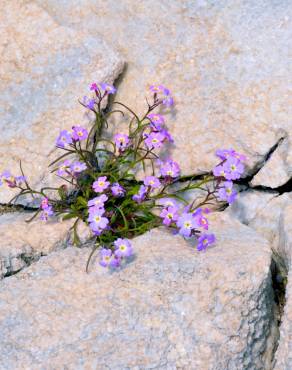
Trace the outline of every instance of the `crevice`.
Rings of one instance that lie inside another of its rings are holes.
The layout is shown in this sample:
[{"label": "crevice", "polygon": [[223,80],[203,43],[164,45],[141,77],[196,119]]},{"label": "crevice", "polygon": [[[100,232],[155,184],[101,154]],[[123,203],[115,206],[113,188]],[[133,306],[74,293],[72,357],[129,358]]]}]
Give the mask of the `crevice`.
[{"label": "crevice", "polygon": [[239,180],[240,181],[241,180],[245,183],[243,184],[251,182],[253,179],[264,166],[268,160],[269,160],[272,155],[282,143],[283,141],[286,137],[284,136],[277,141],[263,157],[254,167],[252,171],[249,175],[244,178]]},{"label": "crevice", "polygon": [[272,351],[271,365],[273,365],[280,338],[280,327],[282,323],[282,318],[284,313],[284,309],[286,302],[286,288],[288,280],[288,271],[285,262],[284,258],[279,254],[273,250],[271,261],[270,270],[271,271],[272,287],[274,296],[275,314],[275,318],[274,318],[277,330],[275,331],[273,343],[274,343]]},{"label": "crevice", "polygon": [[36,211],[40,208],[38,207],[34,207],[20,204],[4,203],[0,203],[0,207],[6,209],[10,211],[8,212],[11,212],[16,211],[14,212],[24,211],[31,212]]},{"label": "crevice", "polygon": [[14,270],[12,266],[6,267],[7,271],[6,273],[2,275],[2,279],[12,276],[16,275],[17,274],[24,269],[28,267],[32,264],[40,260],[41,257],[46,256],[46,254],[41,253],[34,255],[29,254],[25,253],[21,253],[17,258],[19,260],[23,263],[23,266],[18,269]]}]

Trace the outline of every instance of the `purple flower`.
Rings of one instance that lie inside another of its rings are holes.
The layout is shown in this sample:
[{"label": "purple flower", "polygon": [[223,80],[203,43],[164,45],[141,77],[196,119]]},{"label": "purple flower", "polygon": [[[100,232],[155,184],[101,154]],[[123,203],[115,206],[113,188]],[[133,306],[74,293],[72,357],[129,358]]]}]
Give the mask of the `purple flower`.
[{"label": "purple flower", "polygon": [[214,166],[213,173],[215,177],[224,177],[225,179],[226,173],[226,172],[223,166],[224,165],[219,165],[215,167]]},{"label": "purple flower", "polygon": [[110,262],[110,266],[114,268],[116,268],[120,266],[121,264],[121,258],[117,257],[119,256],[113,255]]},{"label": "purple flower", "polygon": [[163,85],[151,85],[150,87],[150,91],[157,94],[164,94],[168,91],[170,90],[166,89]]},{"label": "purple flower", "polygon": [[121,185],[117,183],[113,183],[112,187],[111,185],[111,190],[114,197],[120,197],[124,196],[125,192],[125,190]]},{"label": "purple flower", "polygon": [[159,132],[151,132],[147,137],[145,141],[145,143],[148,149],[159,148],[162,146],[164,139],[165,141],[165,136],[163,133]]},{"label": "purple flower", "polygon": [[98,91],[98,84],[96,83],[92,83],[90,86],[90,90],[93,91]]},{"label": "purple flower", "polygon": [[88,212],[89,216],[94,215],[92,214],[100,213],[100,215],[103,215],[105,213],[104,204],[97,205],[91,206],[88,208]]},{"label": "purple flower", "polygon": [[139,190],[137,194],[133,195],[132,199],[138,203],[141,203],[145,198],[147,191],[147,187],[146,187],[143,185],[141,185]]},{"label": "purple flower", "polygon": [[132,246],[129,240],[127,239],[118,238],[114,243],[115,249],[115,256],[117,256],[119,258],[126,257],[130,257],[133,253],[133,252]]},{"label": "purple flower", "polygon": [[176,207],[170,207],[163,209],[161,213],[160,212],[160,217],[163,218],[163,224],[167,226],[170,226],[171,223],[177,221],[178,219],[178,211]]},{"label": "purple flower", "polygon": [[151,126],[154,130],[158,131],[162,130],[162,126],[161,125],[165,123],[165,120],[163,116],[159,114],[157,114],[151,113],[153,114],[148,114],[147,118],[149,118]]},{"label": "purple flower", "polygon": [[95,101],[96,100],[92,98],[90,99],[86,96],[84,96],[83,99],[82,104],[83,102],[83,106],[84,105],[91,110],[94,110]]},{"label": "purple flower", "polygon": [[102,192],[109,187],[110,183],[111,182],[107,181],[107,177],[105,176],[101,177],[99,177],[93,184],[92,186],[95,192],[100,193]]},{"label": "purple flower", "polygon": [[69,160],[65,160],[59,167],[56,173],[59,176],[63,176],[67,174],[68,174],[68,169],[70,166],[70,162]]},{"label": "purple flower", "polygon": [[233,182],[231,181],[227,181],[223,183],[224,187],[221,187],[218,191],[218,195],[220,200],[226,201],[230,204],[233,203],[236,197],[237,193],[233,188]]},{"label": "purple flower", "polygon": [[73,162],[70,166],[70,169],[72,173],[77,174],[85,170],[86,170],[87,167],[85,163],[77,161]]},{"label": "purple flower", "polygon": [[191,236],[192,231],[194,230],[197,225],[195,220],[192,214],[190,213],[184,213],[178,218],[177,225],[180,228],[179,233],[184,236],[187,237]]},{"label": "purple flower", "polygon": [[99,196],[92,199],[88,201],[88,207],[92,207],[103,208],[104,206],[104,204],[108,199],[107,195],[103,194]]},{"label": "purple flower", "polygon": [[162,101],[162,104],[168,107],[170,107],[174,105],[174,101],[172,97],[169,95],[165,95]]},{"label": "purple flower", "polygon": [[116,88],[112,85],[105,83],[100,83],[100,86],[103,91],[107,94],[114,94],[116,92]]},{"label": "purple flower", "polygon": [[93,207],[91,208],[94,208],[94,211],[90,212],[89,215],[88,220],[90,224],[89,225],[92,231],[99,233],[106,228],[109,222],[109,220],[105,217],[103,217],[104,210],[99,208]]},{"label": "purple flower", "polygon": [[169,198],[163,198],[159,200],[159,204],[160,204],[166,207],[166,208],[169,207],[174,207],[178,208],[178,206],[179,206],[177,201],[173,199]]},{"label": "purple flower", "polygon": [[144,185],[146,186],[150,186],[152,189],[159,188],[160,185],[161,187],[161,184],[159,180],[159,179],[154,176],[147,176],[144,180]]},{"label": "purple flower", "polygon": [[128,146],[130,141],[128,135],[120,133],[116,134],[114,136],[115,143],[117,147],[120,151],[124,151]]},{"label": "purple flower", "polygon": [[163,136],[164,134],[165,139],[170,142],[173,143],[174,141],[174,140],[171,134],[166,129],[162,129],[160,132]]},{"label": "purple flower", "polygon": [[26,177],[24,176],[16,176],[15,179],[15,184],[18,188],[19,187],[25,183],[26,179]]},{"label": "purple flower", "polygon": [[43,209],[40,216],[40,219],[44,221],[47,221],[49,217],[53,215],[54,214],[52,206],[47,206],[49,207],[43,208]]},{"label": "purple flower", "polygon": [[241,175],[244,171],[244,167],[242,163],[237,159],[233,157],[230,157],[224,162],[223,167],[223,168],[226,174],[225,173],[225,178],[228,180],[234,180],[240,178]]},{"label": "purple flower", "polygon": [[5,183],[9,186],[7,187],[14,188],[16,185],[16,178],[9,172],[11,171],[6,170],[1,174],[0,178],[2,183]]},{"label": "purple flower", "polygon": [[241,161],[245,161],[247,159],[246,156],[237,152],[233,149],[220,149],[216,151],[216,157],[217,155],[220,159],[225,160],[229,158],[229,157],[233,157]]},{"label": "purple flower", "polygon": [[41,204],[41,209],[44,209],[42,210],[49,208],[47,207],[51,207],[50,206],[48,202],[48,198],[44,197],[46,198],[42,199]]},{"label": "purple flower", "polygon": [[168,176],[175,178],[175,177],[179,176],[180,172],[180,168],[177,162],[176,162],[171,159],[166,160],[168,161],[162,162],[160,164],[160,171],[161,175],[165,177]]},{"label": "purple flower", "polygon": [[65,148],[65,145],[68,144],[72,144],[72,137],[70,132],[66,130],[62,130],[59,135],[57,139],[56,144],[58,147]]},{"label": "purple flower", "polygon": [[205,229],[206,230],[208,230],[208,222],[207,218],[201,215],[200,214],[197,218],[196,216],[196,220],[198,227],[201,227]]},{"label": "purple flower", "polygon": [[201,234],[201,235],[198,240],[197,250],[200,251],[205,250],[209,245],[213,244],[216,240],[214,234]]},{"label": "purple flower", "polygon": [[100,252],[100,259],[99,264],[103,267],[105,267],[109,266],[112,258],[112,251],[109,249],[102,248]]},{"label": "purple flower", "polygon": [[88,131],[84,128],[80,126],[73,126],[72,129],[73,129],[72,136],[75,141],[79,141],[87,139],[88,135]]}]

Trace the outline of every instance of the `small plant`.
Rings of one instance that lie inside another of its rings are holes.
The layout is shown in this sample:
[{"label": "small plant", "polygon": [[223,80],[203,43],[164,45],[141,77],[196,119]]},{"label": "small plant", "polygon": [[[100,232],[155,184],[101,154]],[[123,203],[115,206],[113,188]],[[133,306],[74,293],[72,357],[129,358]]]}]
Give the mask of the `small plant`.
[{"label": "small plant", "polygon": [[[173,138],[167,130],[164,116],[154,112],[161,106],[170,110],[174,102],[169,90],[161,85],[150,85],[151,100],[146,99],[148,108],[141,118],[127,106],[120,102],[113,102],[110,109],[103,109],[105,97],[116,92],[115,87],[105,83],[93,83],[90,87],[93,97],[84,97],[81,102],[82,106],[94,113],[95,118],[90,131],[81,126],[73,126],[71,131],[62,130],[55,143],[64,153],[50,164],[52,171],[66,183],[57,188],[45,187],[38,191],[31,188],[24,174],[20,162],[21,176],[14,176],[7,170],[0,175],[0,184],[5,183],[10,187],[20,190],[10,202],[15,202],[21,196],[28,194],[41,202],[39,208],[29,222],[37,216],[46,221],[53,216],[60,216],[63,220],[76,219],[72,228],[75,244],[79,243],[77,227],[79,221],[85,222],[90,229],[95,242],[86,267],[96,249],[100,249],[100,265],[105,266],[118,267],[124,259],[134,254],[130,239],[160,225],[164,225],[185,238],[195,237],[197,241],[197,250],[202,251],[215,242],[215,235],[206,233],[209,227],[207,216],[210,211],[209,205],[221,202],[232,203],[236,196],[232,180],[238,179],[244,171],[243,161],[247,158],[232,149],[226,150],[219,150],[215,153],[221,162],[209,174],[198,176],[180,176],[180,165],[170,158],[163,157],[163,146],[173,143]],[[127,132],[120,132],[111,137],[107,131],[109,127],[108,118],[115,114],[125,120],[127,110],[130,115]],[[205,194],[203,198],[196,198],[189,202],[184,198],[187,193],[198,189]],[[142,171],[145,177],[140,181],[136,175]],[[57,193],[53,198],[48,195],[48,191]]]}]

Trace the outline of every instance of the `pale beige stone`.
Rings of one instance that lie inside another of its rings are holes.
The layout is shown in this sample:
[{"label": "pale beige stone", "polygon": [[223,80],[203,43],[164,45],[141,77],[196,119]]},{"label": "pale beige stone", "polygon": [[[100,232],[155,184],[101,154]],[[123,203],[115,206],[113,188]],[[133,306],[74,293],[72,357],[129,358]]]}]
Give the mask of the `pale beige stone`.
[{"label": "pale beige stone", "polygon": [[252,230],[223,214],[215,214],[210,217],[212,228],[218,239],[217,245],[203,253],[196,252],[191,243],[186,242],[179,236],[174,236],[163,229],[156,229],[133,240],[135,258],[121,269],[111,272],[98,266],[97,257],[93,259],[89,275],[84,271],[89,249],[70,248],[52,253],[14,276],[4,279],[0,288],[0,359],[3,369],[105,369],[174,369],[178,368],[210,370],[215,369],[243,370],[248,368],[259,369],[270,369],[270,352],[266,350],[273,325],[273,301],[269,269],[271,254],[269,244]]},{"label": "pale beige stone", "polygon": [[288,266],[289,272],[287,277],[288,283],[286,287],[286,302],[282,319],[282,323],[280,329],[280,335],[279,346],[275,356],[275,370],[288,370],[292,368],[292,299],[292,274],[291,270],[292,240],[292,207],[291,202],[283,211],[281,219],[281,242],[282,250],[287,254]]},{"label": "pale beige stone", "polygon": [[252,186],[257,186],[259,185],[272,188],[276,188],[286,183],[292,176],[292,171],[289,171],[285,162],[286,156],[287,156],[288,142],[286,141],[280,145],[272,155],[268,161],[260,170],[252,180],[251,183]]},{"label": "pale beige stone", "polygon": [[[123,69],[123,63],[120,57],[97,35],[91,36],[85,32],[58,25],[50,15],[35,4],[22,1],[11,0],[1,3],[0,24],[0,31],[1,35],[0,46],[1,59],[0,64],[0,106],[1,135],[0,142],[0,173],[5,169],[9,169],[16,175],[20,175],[19,160],[23,160],[23,167],[32,186],[42,186],[55,183],[56,177],[48,172],[47,166],[52,160],[63,153],[55,148],[55,141],[61,129],[68,129],[77,124],[87,125],[89,120],[85,114],[85,110],[77,101],[89,92],[89,84],[93,81],[104,81],[113,83]],[[0,203],[6,203],[16,191],[1,186],[0,197]]]},{"label": "pale beige stone", "polygon": [[68,243],[70,239],[69,229],[72,225],[72,221],[59,221],[52,219],[47,222],[43,222],[37,219],[29,223],[25,222],[32,217],[32,213],[8,213],[0,216],[0,279],[4,276],[14,274],[42,256],[46,255],[57,249],[64,248]]}]

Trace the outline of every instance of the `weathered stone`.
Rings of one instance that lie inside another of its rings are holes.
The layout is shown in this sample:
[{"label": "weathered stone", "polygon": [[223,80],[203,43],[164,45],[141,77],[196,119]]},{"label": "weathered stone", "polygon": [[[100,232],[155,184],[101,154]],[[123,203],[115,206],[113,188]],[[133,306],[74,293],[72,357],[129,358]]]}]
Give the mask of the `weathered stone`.
[{"label": "weathered stone", "polygon": [[[58,25],[48,13],[41,9],[38,5],[21,1],[12,0],[1,3],[0,26],[1,35],[0,46],[1,57],[0,66],[0,77],[1,81],[0,96],[0,125],[1,129],[0,148],[0,170],[9,169],[19,176],[19,159],[23,160],[23,168],[33,186],[42,186],[46,184],[52,184],[56,178],[53,174],[48,174],[47,165],[61,153],[55,147],[55,142],[60,130],[71,128],[72,124],[89,123],[84,114],[85,110],[78,102],[78,98],[82,98],[88,91],[89,84],[94,80],[102,80],[112,83],[122,71],[123,63],[118,55],[110,49],[104,41],[95,35],[91,36],[81,31],[76,32],[72,29]],[[2,187],[0,193],[0,203],[6,203],[16,191]]]},{"label": "weathered stone", "polygon": [[251,185],[255,186],[259,185],[272,188],[276,188],[286,183],[292,176],[292,170],[289,171],[285,163],[288,147],[288,143],[286,139],[276,150],[268,161],[260,170],[251,181]]},{"label": "weathered stone", "polygon": [[89,249],[70,248],[50,254],[16,275],[3,280],[0,289],[0,360],[3,370],[23,368],[33,369],[152,369],[235,369],[269,369],[271,357],[270,341],[273,324],[273,301],[269,268],[271,255],[269,244],[252,230],[223,214],[215,214],[211,216],[212,230],[216,232],[218,240],[217,245],[204,253],[197,253],[188,242],[161,229],[153,230],[133,240],[136,257],[120,270],[111,272],[98,266],[95,259],[92,264],[90,274],[84,271]]},{"label": "weathered stone", "polygon": [[33,214],[29,214],[8,213],[0,216],[0,280],[3,276],[13,274],[30,264],[30,262],[57,249],[62,248],[66,246],[70,236],[68,232],[72,223],[71,221],[56,222],[52,220],[45,223],[38,220],[27,223],[24,221],[29,219]]},{"label": "weathered stone", "polygon": [[246,225],[249,225],[252,220],[256,217],[258,212],[266,207],[272,199],[274,199],[278,194],[276,193],[262,192],[251,190],[247,190],[249,191],[244,191],[238,194],[235,202],[230,205],[226,211],[228,213],[233,217],[237,218],[241,222]]},{"label": "weathered stone", "polygon": [[[292,198],[289,193],[278,196],[266,193],[262,193],[253,191],[240,194],[238,201],[231,206],[228,212],[232,217],[237,216],[240,221],[248,225],[269,240],[272,246],[274,252],[274,256],[279,274],[277,278],[284,279],[288,279],[288,283],[286,287],[286,302],[283,316],[281,320],[279,346],[275,356],[275,370],[288,370],[292,368],[292,308],[292,275],[291,271],[292,251],[292,208],[291,204]],[[288,272],[288,276],[285,276]]]},{"label": "weathered stone", "polygon": [[280,329],[280,337],[279,346],[275,358],[276,360],[274,370],[288,370],[292,368],[292,273],[291,269],[292,249],[292,207],[291,202],[283,211],[281,219],[281,227],[280,231],[281,235],[280,244],[282,248],[286,254],[286,260],[288,263],[288,268],[289,272],[287,277],[288,281],[286,288],[286,303]]},{"label": "weathered stone", "polygon": [[134,2],[130,0],[126,0],[117,4],[117,1],[81,0],[70,1],[66,0],[36,0],[61,24],[71,26],[79,30],[86,28],[92,35],[101,34],[109,44],[118,49],[128,62],[128,68],[119,87],[118,99],[127,103],[134,109],[141,113],[145,108],[145,88],[152,83],[163,83],[173,91],[176,103],[176,110],[167,116],[168,126],[175,139],[175,147],[171,154],[181,165],[184,173],[192,173],[208,170],[217,162],[213,154],[217,148],[231,146],[247,155],[249,167],[253,167],[260,162],[281,137],[287,137],[287,147],[282,157],[286,165],[280,169],[282,174],[292,172],[291,128],[291,105],[289,101],[289,85],[291,85],[291,69],[288,56],[292,39],[290,22],[292,3],[288,1],[268,1],[263,0],[239,1],[193,1],[185,0],[173,1],[163,0],[159,2],[152,0]]}]

